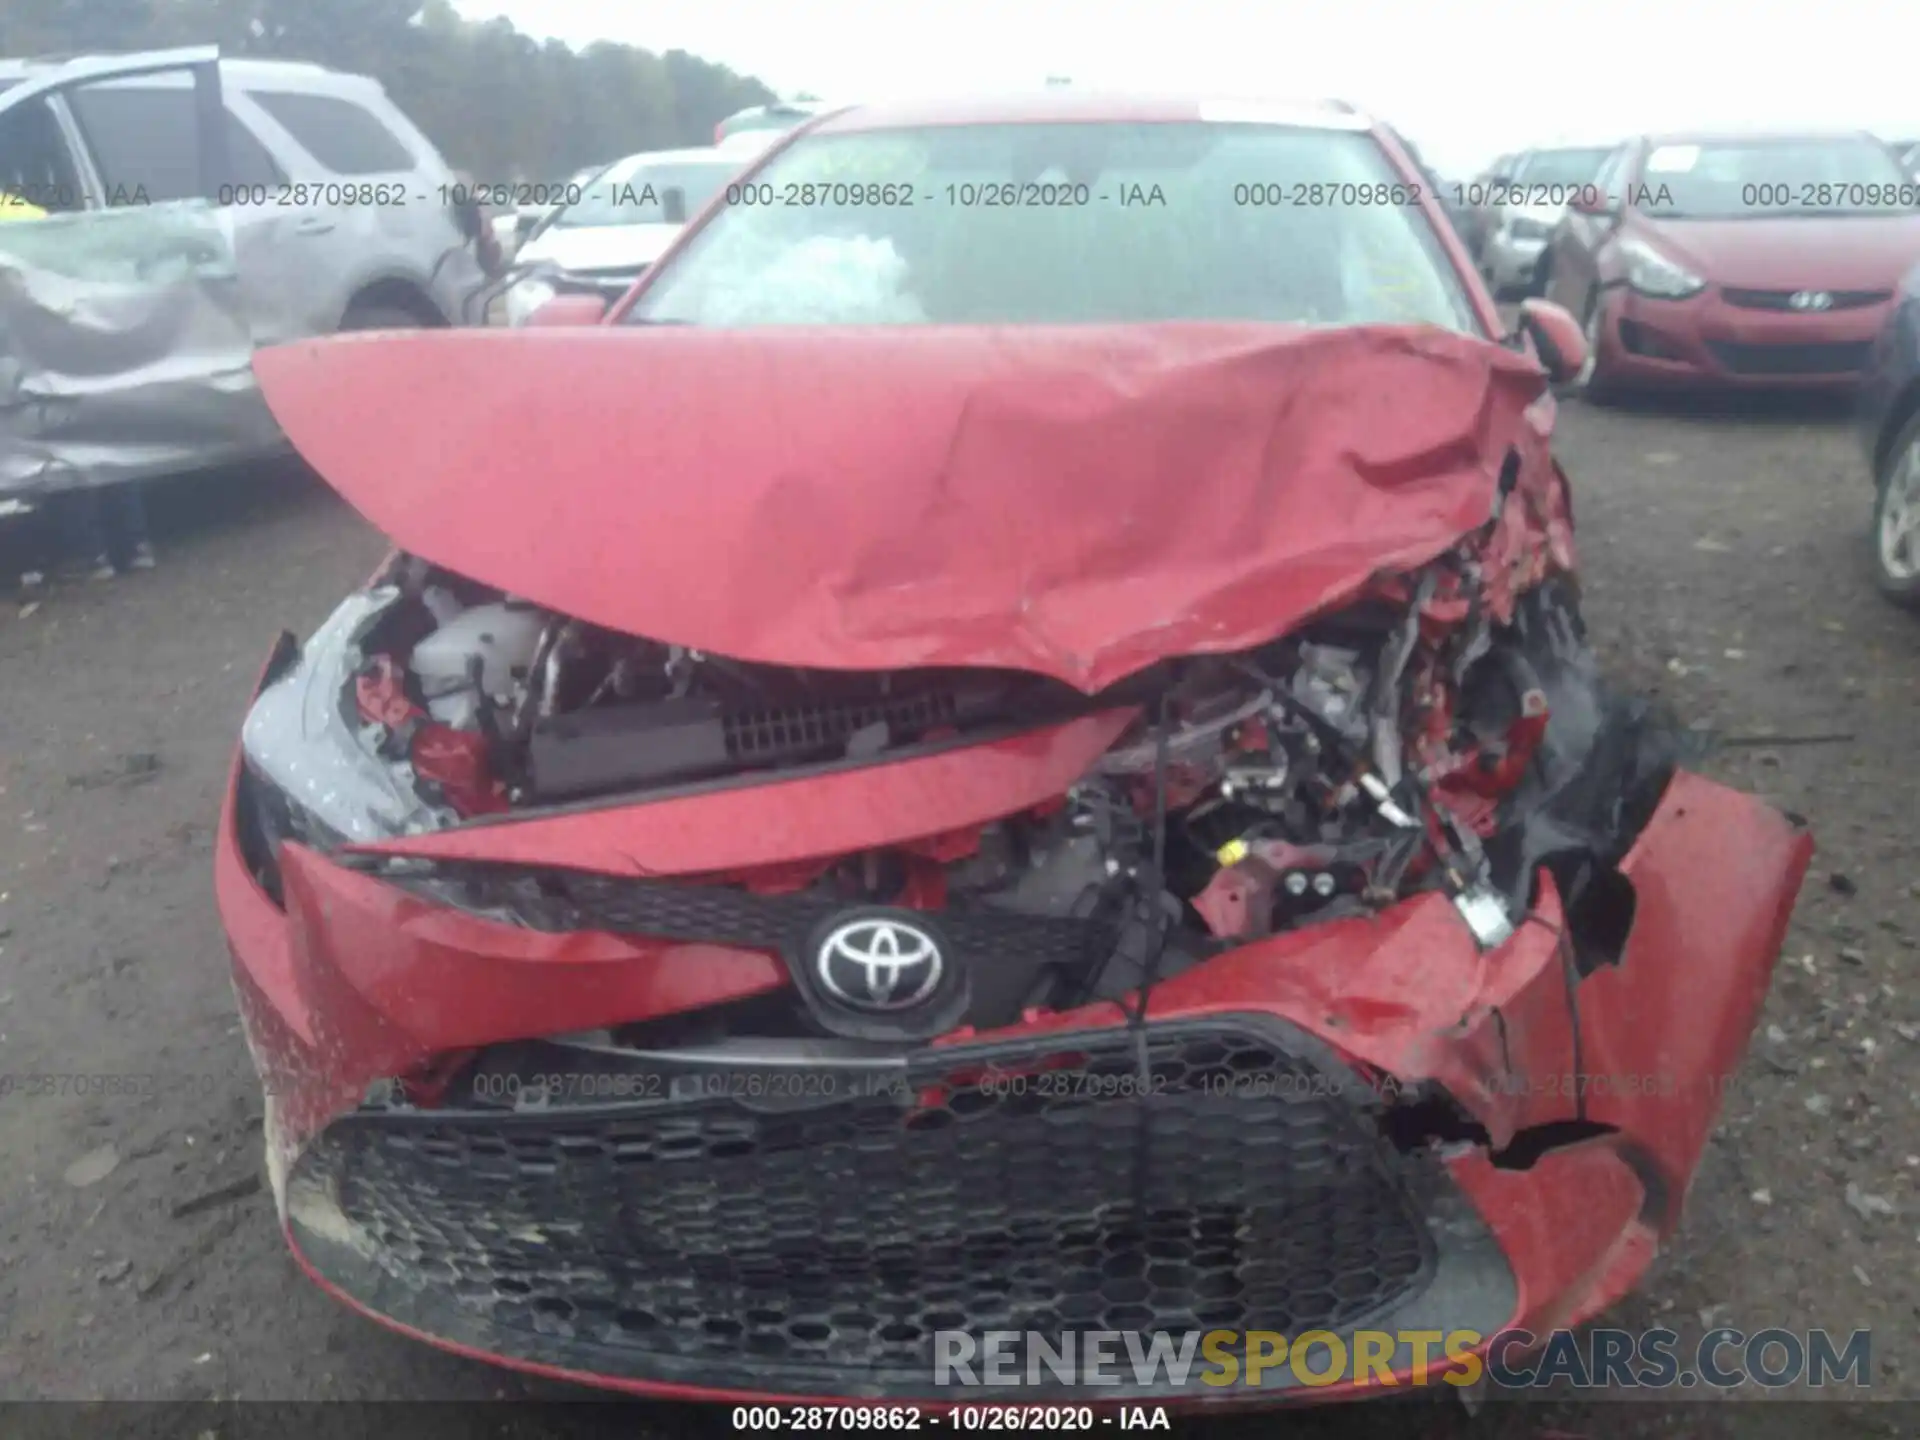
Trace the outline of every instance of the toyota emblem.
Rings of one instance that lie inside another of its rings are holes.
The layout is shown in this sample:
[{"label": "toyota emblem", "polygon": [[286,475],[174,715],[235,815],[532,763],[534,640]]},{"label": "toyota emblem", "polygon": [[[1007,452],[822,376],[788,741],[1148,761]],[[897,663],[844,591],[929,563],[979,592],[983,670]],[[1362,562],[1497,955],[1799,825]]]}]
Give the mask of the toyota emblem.
[{"label": "toyota emblem", "polygon": [[1788,304],[1791,309],[1798,311],[1824,311],[1832,307],[1833,297],[1829,292],[1813,291],[1793,292],[1789,297]]},{"label": "toyota emblem", "polygon": [[939,942],[927,931],[905,920],[868,915],[837,926],[820,941],[814,957],[815,972],[822,990],[848,1007],[873,1012],[892,1012],[910,1009],[928,999],[939,987],[946,967]]}]

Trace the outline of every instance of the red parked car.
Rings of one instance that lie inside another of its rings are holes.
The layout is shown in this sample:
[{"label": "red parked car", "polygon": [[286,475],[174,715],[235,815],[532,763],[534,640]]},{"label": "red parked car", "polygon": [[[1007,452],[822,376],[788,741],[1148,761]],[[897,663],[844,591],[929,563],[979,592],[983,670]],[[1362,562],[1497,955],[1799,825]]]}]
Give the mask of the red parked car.
[{"label": "red parked car", "polygon": [[1589,343],[1584,389],[1595,400],[1626,387],[1671,385],[1849,387],[1857,383],[1901,276],[1920,255],[1920,186],[1883,142],[1863,132],[1834,135],[1675,135],[1639,138],[1619,148],[1602,168],[1592,195],[1579,196],[1551,242],[1547,295],[1581,318]]},{"label": "red parked car", "polygon": [[[652,1395],[954,1402],[932,1379],[941,1332],[1545,1328],[1593,1315],[1631,1287],[1671,1228],[1756,1015],[1812,844],[1797,822],[1679,766],[1670,729],[1600,680],[1579,619],[1568,483],[1550,455],[1553,380],[1582,362],[1572,317],[1535,301],[1512,337],[1392,136],[1348,110],[1101,98],[1065,89],[998,104],[865,106],[820,117],[775,145],[603,319],[593,296],[559,299],[528,329],[400,334],[262,351],[257,373],[292,442],[400,549],[310,640],[281,639],[259,679],[220,823],[216,881],[246,1033],[266,1084],[269,1167],[287,1242],[319,1285],[400,1332],[514,1367]],[[993,1397],[1261,1401],[1353,1395],[1270,1367],[1252,1389],[1049,1384]]]}]

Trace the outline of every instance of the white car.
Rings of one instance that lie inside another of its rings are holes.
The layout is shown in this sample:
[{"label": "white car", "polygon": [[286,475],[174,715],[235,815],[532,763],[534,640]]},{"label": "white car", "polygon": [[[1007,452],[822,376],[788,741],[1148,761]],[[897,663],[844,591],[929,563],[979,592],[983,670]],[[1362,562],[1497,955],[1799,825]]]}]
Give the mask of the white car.
[{"label": "white car", "polygon": [[757,146],[644,152],[613,163],[586,184],[578,201],[554,211],[521,245],[515,257],[515,268],[529,271],[505,292],[506,323],[518,326],[558,292],[588,290],[617,299],[675,239],[690,217],[697,214],[760,152]]},{"label": "white car", "polygon": [[[372,79],[301,62],[222,58],[213,46],[52,62],[0,60],[0,187],[54,214],[197,200],[216,206],[232,238],[242,294],[257,343],[262,345],[340,330],[444,325],[463,321],[466,301],[485,277],[460,213],[463,187],[434,147]],[[224,119],[216,149],[206,115]]]},{"label": "white car", "polygon": [[1524,153],[1494,199],[1493,220],[1482,255],[1482,270],[1497,299],[1515,293],[1532,293],[1542,257],[1572,195],[1592,184],[1612,147],[1588,146],[1532,150]]}]

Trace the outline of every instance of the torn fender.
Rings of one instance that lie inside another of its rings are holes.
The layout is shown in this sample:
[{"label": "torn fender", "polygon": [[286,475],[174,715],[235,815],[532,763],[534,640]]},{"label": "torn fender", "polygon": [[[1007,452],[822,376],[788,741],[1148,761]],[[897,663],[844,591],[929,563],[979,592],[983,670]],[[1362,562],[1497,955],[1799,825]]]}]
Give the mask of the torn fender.
[{"label": "torn fender", "polygon": [[[1495,1151],[1528,1127],[1581,1118],[1615,1128],[1663,1189],[1651,1199],[1660,1225],[1670,1226],[1743,1055],[1812,854],[1812,837],[1801,825],[1754,797],[1681,770],[1620,868],[1637,895],[1634,921],[1621,957],[1570,984],[1559,896],[1543,872],[1536,905],[1505,944],[1481,951],[1443,895],[1423,894],[1370,917],[1308,927],[1233,950],[1156,985],[1148,1011],[1154,1017],[1238,1012],[1253,1006],[1276,1013],[1406,1088],[1432,1080],[1484,1128]],[[1031,1029],[1125,1021],[1117,1006],[1035,1017]]]},{"label": "torn fender", "polygon": [[1177,324],[1125,326],[428,331],[307,341],[258,352],[254,366],[273,414],[312,466],[398,545],[439,565],[594,624],[752,661],[843,670],[974,665],[1032,670],[1092,692],[1166,657],[1251,648],[1356,595],[1373,576],[1419,566],[1489,524],[1509,454],[1539,449],[1525,415],[1546,384],[1532,360],[1484,340],[1429,328]]},{"label": "torn fender", "polygon": [[[1586,1119],[1618,1128],[1618,1143],[1643,1166],[1657,1225],[1670,1226],[1743,1048],[1811,853],[1811,837],[1759,801],[1682,771],[1623,866],[1641,900],[1621,961],[1583,978],[1570,996],[1557,932],[1564,920],[1550,886],[1507,944],[1482,952],[1444,898],[1425,894],[1366,920],[1330,922],[1234,949],[1158,984],[1149,1011],[1156,1019],[1259,1011],[1276,1015],[1404,1086],[1435,1081],[1484,1127],[1495,1151],[1528,1127],[1576,1118],[1576,1096],[1585,1095]],[[264,1073],[281,1100],[279,1122],[290,1146],[357,1101],[369,1084],[453,1050],[534,1035],[575,1031],[723,1003],[787,983],[779,960],[753,952],[585,932],[557,935],[506,926],[451,910],[289,844],[281,849],[288,906],[284,919],[254,887],[231,840],[223,840],[216,865],[223,917],[236,933],[253,920],[279,944],[254,951],[241,995],[266,1050]],[[1116,1005],[1032,1016],[1007,1035],[1125,1024]]]}]

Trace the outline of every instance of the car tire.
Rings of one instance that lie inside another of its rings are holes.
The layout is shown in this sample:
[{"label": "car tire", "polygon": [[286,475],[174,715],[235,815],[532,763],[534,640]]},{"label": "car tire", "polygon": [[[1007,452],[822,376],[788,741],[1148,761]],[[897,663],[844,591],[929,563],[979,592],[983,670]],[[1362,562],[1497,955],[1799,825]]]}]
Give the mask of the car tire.
[{"label": "car tire", "polygon": [[340,331],[393,330],[423,328],[424,323],[417,314],[394,305],[372,303],[351,305],[340,323]]},{"label": "car tire", "polygon": [[1602,363],[1600,340],[1604,291],[1597,286],[1589,293],[1583,317],[1583,327],[1588,349],[1587,361],[1569,389],[1589,405],[1608,406],[1617,396],[1617,388]]},{"label": "car tire", "polygon": [[1877,478],[1871,540],[1877,586],[1888,599],[1906,608],[1920,610],[1920,414],[1908,422],[1889,448]]}]

